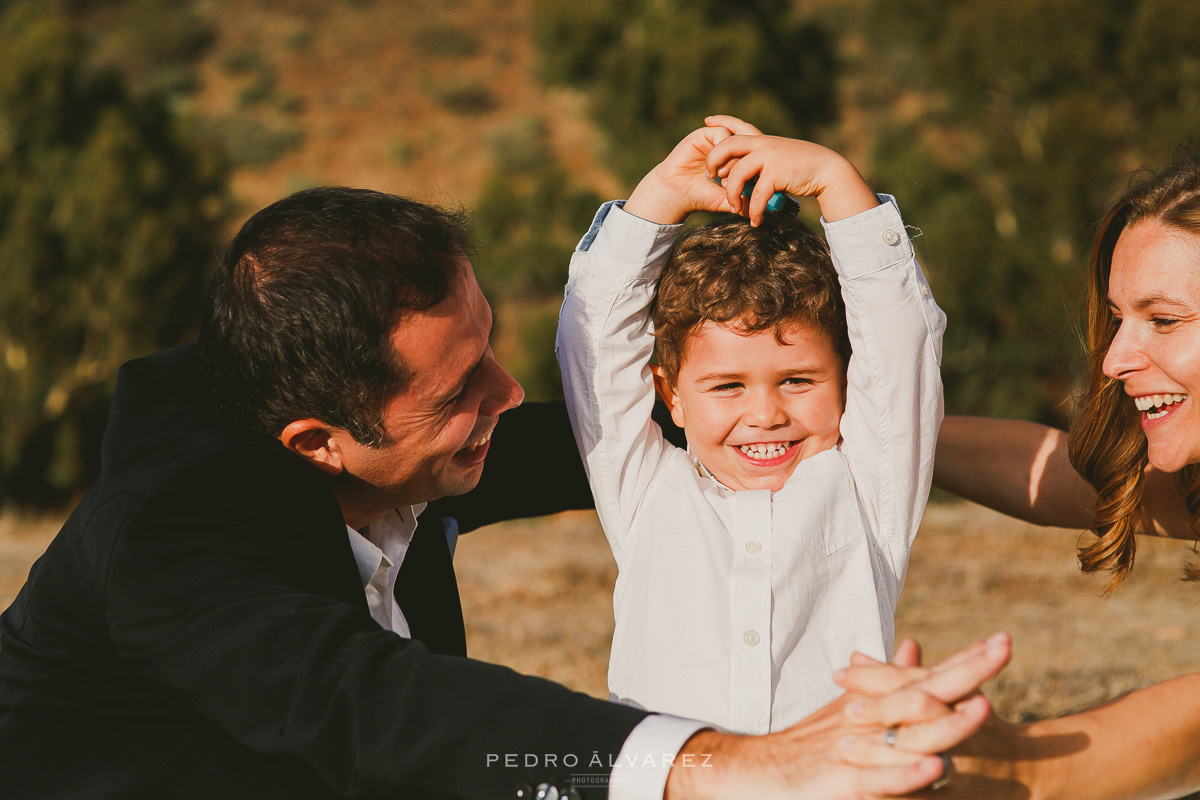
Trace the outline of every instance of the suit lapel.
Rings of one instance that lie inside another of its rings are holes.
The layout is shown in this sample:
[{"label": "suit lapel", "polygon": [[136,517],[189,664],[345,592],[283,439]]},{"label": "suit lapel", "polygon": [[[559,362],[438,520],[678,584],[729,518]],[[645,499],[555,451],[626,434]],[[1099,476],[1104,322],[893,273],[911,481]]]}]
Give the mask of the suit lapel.
[{"label": "suit lapel", "polygon": [[421,641],[431,652],[452,655],[466,656],[465,631],[457,584],[447,542],[439,520],[434,518],[417,527],[400,567],[395,586],[395,598],[409,626],[413,639]]}]

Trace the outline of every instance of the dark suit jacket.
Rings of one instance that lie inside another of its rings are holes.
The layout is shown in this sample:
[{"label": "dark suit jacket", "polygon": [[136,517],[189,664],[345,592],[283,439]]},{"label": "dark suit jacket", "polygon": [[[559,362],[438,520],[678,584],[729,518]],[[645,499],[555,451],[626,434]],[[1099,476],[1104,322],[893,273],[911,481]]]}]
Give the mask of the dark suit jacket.
[{"label": "dark suit jacket", "polygon": [[[645,714],[597,700],[498,666],[429,652],[424,646],[382,630],[370,618],[339,508],[320,476],[273,439],[223,421],[207,411],[198,382],[195,345],[185,345],[122,367],[106,434],[101,478],[33,568],[17,599],[0,619],[0,796],[7,798],[246,798],[371,797],[494,798],[512,796],[515,784],[570,772],[545,766],[548,754],[606,761]],[[509,515],[541,513],[578,504],[581,471],[547,494],[527,489],[556,478],[502,463],[506,454],[519,454],[545,425],[562,425],[561,407],[510,411],[501,420],[478,495],[467,506],[444,500],[431,513],[458,517],[464,529]],[[537,755],[535,767],[504,768],[507,753]]]}]

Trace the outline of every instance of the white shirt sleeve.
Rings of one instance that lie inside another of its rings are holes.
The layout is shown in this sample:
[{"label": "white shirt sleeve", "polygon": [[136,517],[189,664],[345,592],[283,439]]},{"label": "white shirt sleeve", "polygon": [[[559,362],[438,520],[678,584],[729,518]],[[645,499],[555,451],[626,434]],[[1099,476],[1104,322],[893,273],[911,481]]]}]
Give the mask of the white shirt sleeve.
[{"label": "white shirt sleeve", "polygon": [[[882,205],[846,219],[824,224],[845,302],[852,355],[848,366],[846,407],[841,424],[844,451],[881,548],[892,552],[910,549],[926,503],[931,482],[934,451],[943,412],[940,372],[941,343],[946,317],[936,303],[918,263],[895,201],[889,195],[879,195]],[[891,575],[894,593],[903,577]]]},{"label": "white shirt sleeve", "polygon": [[670,770],[680,749],[693,734],[711,726],[704,723],[672,716],[655,714],[645,718],[635,727],[626,740],[610,775],[609,800],[662,800]]},{"label": "white shirt sleeve", "polygon": [[654,346],[649,312],[657,281],[681,226],[654,224],[622,211],[619,201],[601,207],[589,231],[573,254],[555,347],[562,373],[566,402],[601,521],[618,565],[622,560],[633,513],[667,447],[658,426],[651,421],[654,393],[649,361]]}]

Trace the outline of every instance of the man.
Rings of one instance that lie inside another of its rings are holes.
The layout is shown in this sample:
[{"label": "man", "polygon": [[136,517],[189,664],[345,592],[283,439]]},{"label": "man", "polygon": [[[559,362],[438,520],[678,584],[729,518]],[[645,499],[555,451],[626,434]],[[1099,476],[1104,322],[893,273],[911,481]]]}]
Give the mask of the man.
[{"label": "man", "polygon": [[[904,746],[926,754],[948,747],[982,724],[978,703],[946,708],[1000,668],[1004,653],[977,651],[905,701],[868,705],[855,721],[834,706],[782,734],[756,739],[721,734],[697,724],[600,701],[467,657],[448,543],[461,507],[445,500],[434,519],[418,518],[428,500],[467,492],[480,481],[490,449],[503,444],[510,457],[491,468],[490,510],[475,510],[472,524],[563,507],[574,500],[544,496],[562,469],[539,454],[542,429],[565,431],[565,418],[545,409],[515,410],[522,390],[495,360],[488,342],[493,315],[472,274],[459,219],[421,204],[361,189],[315,189],[284,198],[251,218],[231,243],[213,284],[199,341],[125,365],[119,377],[105,441],[101,479],[68,520],[0,622],[0,784],[6,797],[109,798],[505,797],[542,782],[584,780],[626,797],[744,796],[743,789],[811,791],[820,796],[909,791],[937,778],[941,763],[882,745],[882,727],[912,721]],[[856,761],[888,765],[860,772],[841,763],[854,733],[863,733]]]}]

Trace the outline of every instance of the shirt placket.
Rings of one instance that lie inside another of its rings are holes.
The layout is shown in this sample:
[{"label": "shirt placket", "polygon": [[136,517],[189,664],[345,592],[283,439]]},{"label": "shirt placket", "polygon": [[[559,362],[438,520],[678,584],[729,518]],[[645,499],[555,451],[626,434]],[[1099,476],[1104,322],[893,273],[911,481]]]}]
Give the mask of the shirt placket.
[{"label": "shirt placket", "polygon": [[770,726],[771,696],[771,556],[772,550],[771,493],[767,491],[744,491],[733,494],[733,582],[732,586],[733,654],[731,675],[732,719],[734,729],[753,734],[768,733]]}]

